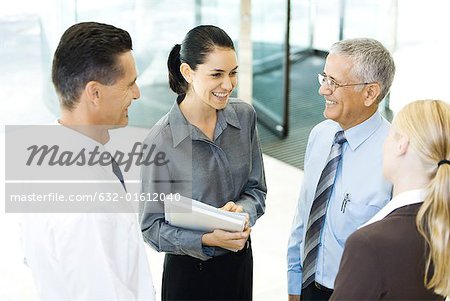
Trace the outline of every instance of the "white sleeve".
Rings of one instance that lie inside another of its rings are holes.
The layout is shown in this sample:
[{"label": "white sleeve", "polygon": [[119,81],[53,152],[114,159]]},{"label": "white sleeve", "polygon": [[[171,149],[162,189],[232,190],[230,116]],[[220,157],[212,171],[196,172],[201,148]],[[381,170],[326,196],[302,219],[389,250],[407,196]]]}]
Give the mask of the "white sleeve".
[{"label": "white sleeve", "polygon": [[[133,223],[121,214],[97,214],[73,214],[66,220],[61,222],[59,226],[54,228],[54,247],[56,259],[59,263],[60,272],[71,300],[135,300],[139,299],[138,292],[139,280],[134,277],[138,274],[139,243],[131,233],[134,233]],[[153,289],[150,276],[148,286]]]}]

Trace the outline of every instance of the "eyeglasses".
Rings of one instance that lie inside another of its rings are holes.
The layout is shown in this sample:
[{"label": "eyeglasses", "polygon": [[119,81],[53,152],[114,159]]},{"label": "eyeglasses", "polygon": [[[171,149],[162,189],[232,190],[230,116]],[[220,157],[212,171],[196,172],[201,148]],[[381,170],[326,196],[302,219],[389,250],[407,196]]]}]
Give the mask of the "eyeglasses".
[{"label": "eyeglasses", "polygon": [[322,73],[323,74],[318,74],[318,80],[320,85],[322,86],[326,83],[328,87],[333,93],[337,88],[344,87],[361,85],[373,84],[374,82],[357,83],[351,84],[339,84],[334,80],[333,79],[328,77],[326,74]]}]

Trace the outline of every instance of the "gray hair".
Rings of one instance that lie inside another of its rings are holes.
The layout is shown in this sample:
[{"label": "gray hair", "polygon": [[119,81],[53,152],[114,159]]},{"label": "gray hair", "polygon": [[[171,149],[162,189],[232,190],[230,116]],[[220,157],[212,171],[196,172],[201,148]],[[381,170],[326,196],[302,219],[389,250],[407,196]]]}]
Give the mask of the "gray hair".
[{"label": "gray hair", "polygon": [[351,71],[353,75],[363,82],[378,82],[381,86],[381,91],[377,101],[381,102],[388,93],[392,84],[395,72],[395,66],[393,58],[389,51],[379,42],[377,40],[366,38],[358,38],[356,39],[350,39],[339,41],[333,44],[330,49],[330,54],[335,54],[345,56],[352,60],[353,66]]}]

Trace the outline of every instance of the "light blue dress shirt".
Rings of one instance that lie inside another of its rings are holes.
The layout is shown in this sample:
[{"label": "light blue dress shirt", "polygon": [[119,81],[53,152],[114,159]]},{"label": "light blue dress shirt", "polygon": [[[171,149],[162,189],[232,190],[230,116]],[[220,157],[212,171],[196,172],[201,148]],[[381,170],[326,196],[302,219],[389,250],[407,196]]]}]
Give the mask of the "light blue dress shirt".
[{"label": "light blue dress shirt", "polygon": [[[382,147],[389,130],[389,123],[377,112],[366,121],[345,131],[347,142],[343,144],[341,161],[338,165],[334,187],[329,201],[323,230],[319,247],[316,271],[316,281],[326,287],[333,288],[345,242],[348,236],[378,212],[391,198],[392,186],[384,178],[382,174]],[[304,178],[300,193],[296,212],[288,245],[288,294],[301,295],[302,277],[302,264],[304,253],[304,241],[306,233],[306,228],[316,189],[321,173],[326,163],[335,133],[342,129],[339,124],[331,120],[325,120],[313,128],[309,137],[305,157]]]}]

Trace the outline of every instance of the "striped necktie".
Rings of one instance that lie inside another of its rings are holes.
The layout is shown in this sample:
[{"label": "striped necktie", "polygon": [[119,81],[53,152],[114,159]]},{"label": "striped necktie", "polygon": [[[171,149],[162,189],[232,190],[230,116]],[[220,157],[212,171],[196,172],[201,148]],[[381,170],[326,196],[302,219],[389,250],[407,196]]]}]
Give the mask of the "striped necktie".
[{"label": "striped necktie", "polygon": [[304,247],[303,274],[303,279],[302,288],[304,289],[315,280],[315,275],[317,258],[320,240],[321,235],[328,203],[334,184],[337,167],[341,158],[342,148],[342,144],[347,141],[343,131],[338,131],[335,135],[332,147],[325,166],[321,174],[316,190],[314,199],[309,217]]}]

